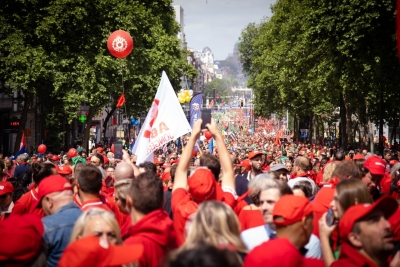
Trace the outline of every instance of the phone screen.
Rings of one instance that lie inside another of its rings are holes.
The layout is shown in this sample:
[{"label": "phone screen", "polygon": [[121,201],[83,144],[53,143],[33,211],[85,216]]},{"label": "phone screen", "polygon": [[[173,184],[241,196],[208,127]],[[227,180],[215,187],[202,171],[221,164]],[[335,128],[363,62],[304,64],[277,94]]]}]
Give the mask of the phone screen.
[{"label": "phone screen", "polygon": [[114,158],[116,159],[118,159],[122,160],[123,153],[122,151],[123,145],[122,147],[122,143],[121,141],[118,141],[114,142]]},{"label": "phone screen", "polygon": [[326,222],[329,227],[333,225],[334,223],[335,217],[334,219],[334,214],[331,208],[329,208],[328,211],[326,218]]},{"label": "phone screen", "polygon": [[211,124],[211,109],[203,109],[201,113],[202,124],[201,127],[202,129],[206,129],[206,124]]}]

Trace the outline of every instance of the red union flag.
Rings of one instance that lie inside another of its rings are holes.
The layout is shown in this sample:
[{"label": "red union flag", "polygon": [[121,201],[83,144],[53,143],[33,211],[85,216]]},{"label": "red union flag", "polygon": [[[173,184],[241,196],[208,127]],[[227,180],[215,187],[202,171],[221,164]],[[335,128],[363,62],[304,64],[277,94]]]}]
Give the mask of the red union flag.
[{"label": "red union flag", "polygon": [[161,80],[154,100],[139,134],[132,151],[137,157],[137,164],[143,163],[145,161],[154,161],[153,152],[157,149],[162,148],[165,144],[191,132],[191,128],[183,111],[170,82],[165,72],[163,71]]}]

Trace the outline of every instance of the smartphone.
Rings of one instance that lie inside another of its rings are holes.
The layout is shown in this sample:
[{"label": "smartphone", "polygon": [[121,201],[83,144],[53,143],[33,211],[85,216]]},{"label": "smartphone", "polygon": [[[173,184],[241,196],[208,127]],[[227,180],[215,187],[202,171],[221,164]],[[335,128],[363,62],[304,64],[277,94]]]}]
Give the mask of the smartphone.
[{"label": "smartphone", "polygon": [[123,146],[121,141],[117,141],[115,142],[114,143],[114,158],[117,159],[122,160],[123,152],[122,153]]},{"label": "smartphone", "polygon": [[206,124],[211,124],[211,109],[203,109],[201,112],[201,116],[202,122],[201,129],[207,129]]},{"label": "smartphone", "polygon": [[329,208],[328,211],[326,218],[326,222],[329,227],[333,225],[335,221],[334,213],[333,212],[331,208]]}]

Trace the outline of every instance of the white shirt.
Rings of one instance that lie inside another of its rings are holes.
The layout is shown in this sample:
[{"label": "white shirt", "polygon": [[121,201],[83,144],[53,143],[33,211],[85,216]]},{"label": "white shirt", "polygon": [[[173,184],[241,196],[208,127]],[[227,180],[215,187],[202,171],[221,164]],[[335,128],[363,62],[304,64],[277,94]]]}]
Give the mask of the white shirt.
[{"label": "white shirt", "polygon": [[5,213],[11,213],[14,206],[14,204],[12,201],[9,206],[3,209],[4,208],[0,208],[0,215],[3,215]]},{"label": "white shirt", "polygon": [[[256,247],[269,240],[269,235],[267,231],[274,231],[267,225],[261,226],[248,229],[242,232],[240,236],[249,251],[250,251]],[[306,258],[314,258],[321,259],[322,255],[320,243],[319,238],[313,234],[311,234],[308,244],[304,247],[307,249]]]},{"label": "white shirt", "polygon": [[296,177],[298,178],[290,179],[287,183],[291,189],[292,188],[293,188],[295,184],[296,184],[301,181],[306,181],[310,183],[312,188],[312,193],[313,195],[316,194],[316,187],[315,182],[311,179],[307,177]]}]

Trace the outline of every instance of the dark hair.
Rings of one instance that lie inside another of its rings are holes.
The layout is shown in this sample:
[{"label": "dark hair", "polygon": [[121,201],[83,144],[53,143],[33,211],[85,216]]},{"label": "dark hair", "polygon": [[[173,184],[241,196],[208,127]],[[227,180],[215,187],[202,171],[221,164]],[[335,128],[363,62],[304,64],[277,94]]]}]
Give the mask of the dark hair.
[{"label": "dark hair", "polygon": [[389,149],[384,149],[383,154],[383,155],[392,154],[391,150]]},{"label": "dark hair", "polygon": [[98,153],[96,153],[91,156],[93,157],[97,157],[99,160],[101,165],[105,164],[104,163],[104,159],[102,155]]},{"label": "dark hair", "polygon": [[344,153],[343,152],[338,150],[334,155],[335,160],[338,161],[343,161],[344,157]]},{"label": "dark hair", "polygon": [[150,172],[157,173],[157,168],[155,164],[149,161],[146,161],[144,162],[140,164],[139,163],[139,168],[144,168],[145,170],[145,172]]},{"label": "dark hair", "polygon": [[299,189],[304,192],[305,197],[310,198],[312,195],[312,188],[311,184],[307,181],[299,181],[293,186],[292,190]]},{"label": "dark hair", "polygon": [[356,178],[361,179],[361,170],[357,164],[350,160],[346,160],[339,163],[334,171],[332,175],[332,177],[336,177],[341,181],[350,178]]},{"label": "dark hair", "polygon": [[242,263],[238,253],[232,250],[228,249],[221,249],[211,245],[203,243],[201,243],[194,248],[189,250],[185,250],[177,254],[172,256],[166,266],[169,267],[218,267],[222,266],[227,267],[241,267]]},{"label": "dark hair", "polygon": [[176,169],[177,169],[178,164],[173,165],[170,169],[170,178],[172,183],[174,183]]},{"label": "dark hair", "polygon": [[77,180],[79,185],[80,190],[85,193],[95,194],[97,195],[101,189],[102,187],[102,174],[100,170],[96,167],[92,165],[85,165],[79,172],[77,176]]},{"label": "dark hair", "polygon": [[40,185],[38,184],[45,178],[49,176],[54,174],[54,170],[56,169],[55,165],[51,163],[32,163],[30,167],[31,168],[32,178],[36,185]]},{"label": "dark hair", "polygon": [[213,174],[216,181],[218,182],[221,169],[221,165],[219,159],[215,156],[211,154],[205,154],[200,157],[200,166],[206,167],[211,170],[211,171]]},{"label": "dark hair", "polygon": [[144,172],[132,180],[131,186],[129,191],[129,195],[132,200],[132,204],[135,209],[140,212],[147,214],[155,210],[162,208],[163,204],[163,185],[161,179],[157,177],[154,172]]},{"label": "dark hair", "polygon": [[323,167],[324,167],[329,160],[327,157],[323,157],[320,162],[320,166]]},{"label": "dark hair", "polygon": [[7,180],[7,181],[11,183],[13,185],[14,189],[14,191],[12,195],[13,202],[16,203],[17,200],[24,194],[29,190],[21,184],[17,178],[13,177],[12,177]]}]

